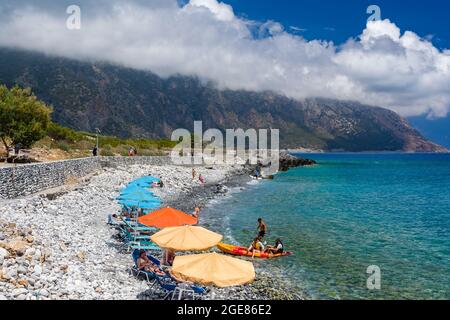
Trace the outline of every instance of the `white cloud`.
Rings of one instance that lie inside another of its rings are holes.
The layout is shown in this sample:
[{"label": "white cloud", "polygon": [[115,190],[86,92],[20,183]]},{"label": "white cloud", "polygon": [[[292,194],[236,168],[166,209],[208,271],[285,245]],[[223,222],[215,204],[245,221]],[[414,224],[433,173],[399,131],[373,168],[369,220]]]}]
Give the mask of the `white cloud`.
[{"label": "white cloud", "polygon": [[186,7],[202,7],[207,9],[211,11],[217,18],[218,19],[224,21],[231,21],[235,19],[235,18],[234,12],[231,6],[224,3],[219,2],[215,0],[191,0],[187,5]]},{"label": "white cloud", "polygon": [[0,45],[23,48],[76,59],[103,60],[138,69],[150,70],[162,76],[177,74],[196,75],[201,78],[215,81],[220,88],[256,90],[274,90],[294,98],[319,97],[356,100],[364,103],[386,107],[406,116],[425,114],[435,117],[446,116],[450,106],[450,50],[437,50],[429,40],[409,31],[403,33],[396,25],[388,20],[370,22],[360,36],[339,46],[323,41],[307,41],[303,37],[287,33],[281,24],[271,21],[260,23],[237,17],[229,5],[213,0],[192,0],[182,7],[174,0],[163,0],[106,1],[94,8],[82,1],[82,30],[70,31],[65,28],[65,8],[59,11],[54,7],[34,6],[30,0],[27,6],[20,6],[0,22]]},{"label": "white cloud", "polygon": [[291,26],[289,27],[292,31],[297,32],[304,32],[308,30],[306,28],[302,28],[295,26]]}]

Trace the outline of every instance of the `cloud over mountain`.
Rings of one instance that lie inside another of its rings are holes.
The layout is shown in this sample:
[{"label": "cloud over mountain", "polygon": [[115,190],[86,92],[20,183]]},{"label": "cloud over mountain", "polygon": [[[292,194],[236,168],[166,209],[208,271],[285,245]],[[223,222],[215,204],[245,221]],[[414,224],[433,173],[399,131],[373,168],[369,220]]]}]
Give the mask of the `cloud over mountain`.
[{"label": "cloud over mountain", "polygon": [[215,82],[220,88],[277,91],[294,98],[319,97],[356,100],[363,103],[387,107],[405,116],[425,114],[436,117],[446,116],[450,107],[450,51],[436,49],[431,42],[410,31],[403,32],[389,20],[370,22],[360,36],[339,45],[319,40],[307,41],[303,37],[286,32],[282,25],[274,21],[260,22],[247,20],[236,16],[231,6],[214,0],[191,0],[186,4],[180,4],[174,0],[146,0],[123,1],[117,0],[79,1],[82,15],[82,30],[67,30],[66,25],[67,14],[65,10],[71,1],[43,1],[36,5],[30,0],[4,0],[0,5],[0,46],[15,47],[83,60],[96,61],[106,61],[138,69],[150,70],[163,77],[175,74],[192,75]]}]

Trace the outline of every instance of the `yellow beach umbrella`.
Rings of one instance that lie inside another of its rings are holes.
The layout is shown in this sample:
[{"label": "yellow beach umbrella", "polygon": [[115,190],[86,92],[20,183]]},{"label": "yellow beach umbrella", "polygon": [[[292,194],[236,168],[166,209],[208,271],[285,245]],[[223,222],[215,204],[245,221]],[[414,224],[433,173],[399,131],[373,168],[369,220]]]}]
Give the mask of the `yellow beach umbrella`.
[{"label": "yellow beach umbrella", "polygon": [[171,272],[175,277],[185,281],[189,281],[205,285],[215,285],[218,287],[226,287],[246,284],[254,280],[255,276],[254,265],[250,262],[215,253],[179,256],[175,258]]},{"label": "yellow beach umbrella", "polygon": [[200,251],[207,250],[217,245],[222,240],[223,236],[198,226],[188,226],[166,228],[154,234],[151,238],[152,241],[162,248],[178,251]]}]

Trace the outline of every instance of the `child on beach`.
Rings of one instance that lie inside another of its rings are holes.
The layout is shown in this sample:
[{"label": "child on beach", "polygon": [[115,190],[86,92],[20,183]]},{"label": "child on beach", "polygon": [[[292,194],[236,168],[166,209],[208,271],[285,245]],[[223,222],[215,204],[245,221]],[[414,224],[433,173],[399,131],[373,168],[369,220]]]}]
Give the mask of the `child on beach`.
[{"label": "child on beach", "polygon": [[207,183],[206,182],[206,180],[202,174],[200,174],[199,177],[199,181],[203,184]]}]

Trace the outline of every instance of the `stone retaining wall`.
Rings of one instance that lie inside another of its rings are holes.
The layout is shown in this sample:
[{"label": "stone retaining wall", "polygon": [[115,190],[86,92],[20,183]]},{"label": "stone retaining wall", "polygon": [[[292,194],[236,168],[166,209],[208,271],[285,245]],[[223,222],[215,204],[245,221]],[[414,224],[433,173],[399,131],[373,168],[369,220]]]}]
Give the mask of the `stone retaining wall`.
[{"label": "stone retaining wall", "polygon": [[111,167],[121,166],[138,165],[162,165],[171,164],[171,159],[167,156],[138,156],[136,157],[101,157],[100,161],[102,166]]},{"label": "stone retaining wall", "polygon": [[11,199],[32,194],[52,188],[62,186],[72,179],[76,179],[84,177],[99,170],[103,167],[110,167],[134,165],[162,165],[170,163],[170,157],[99,157],[97,158],[91,157],[87,158],[23,165],[18,165],[14,167],[10,167],[0,168],[0,199]]}]

